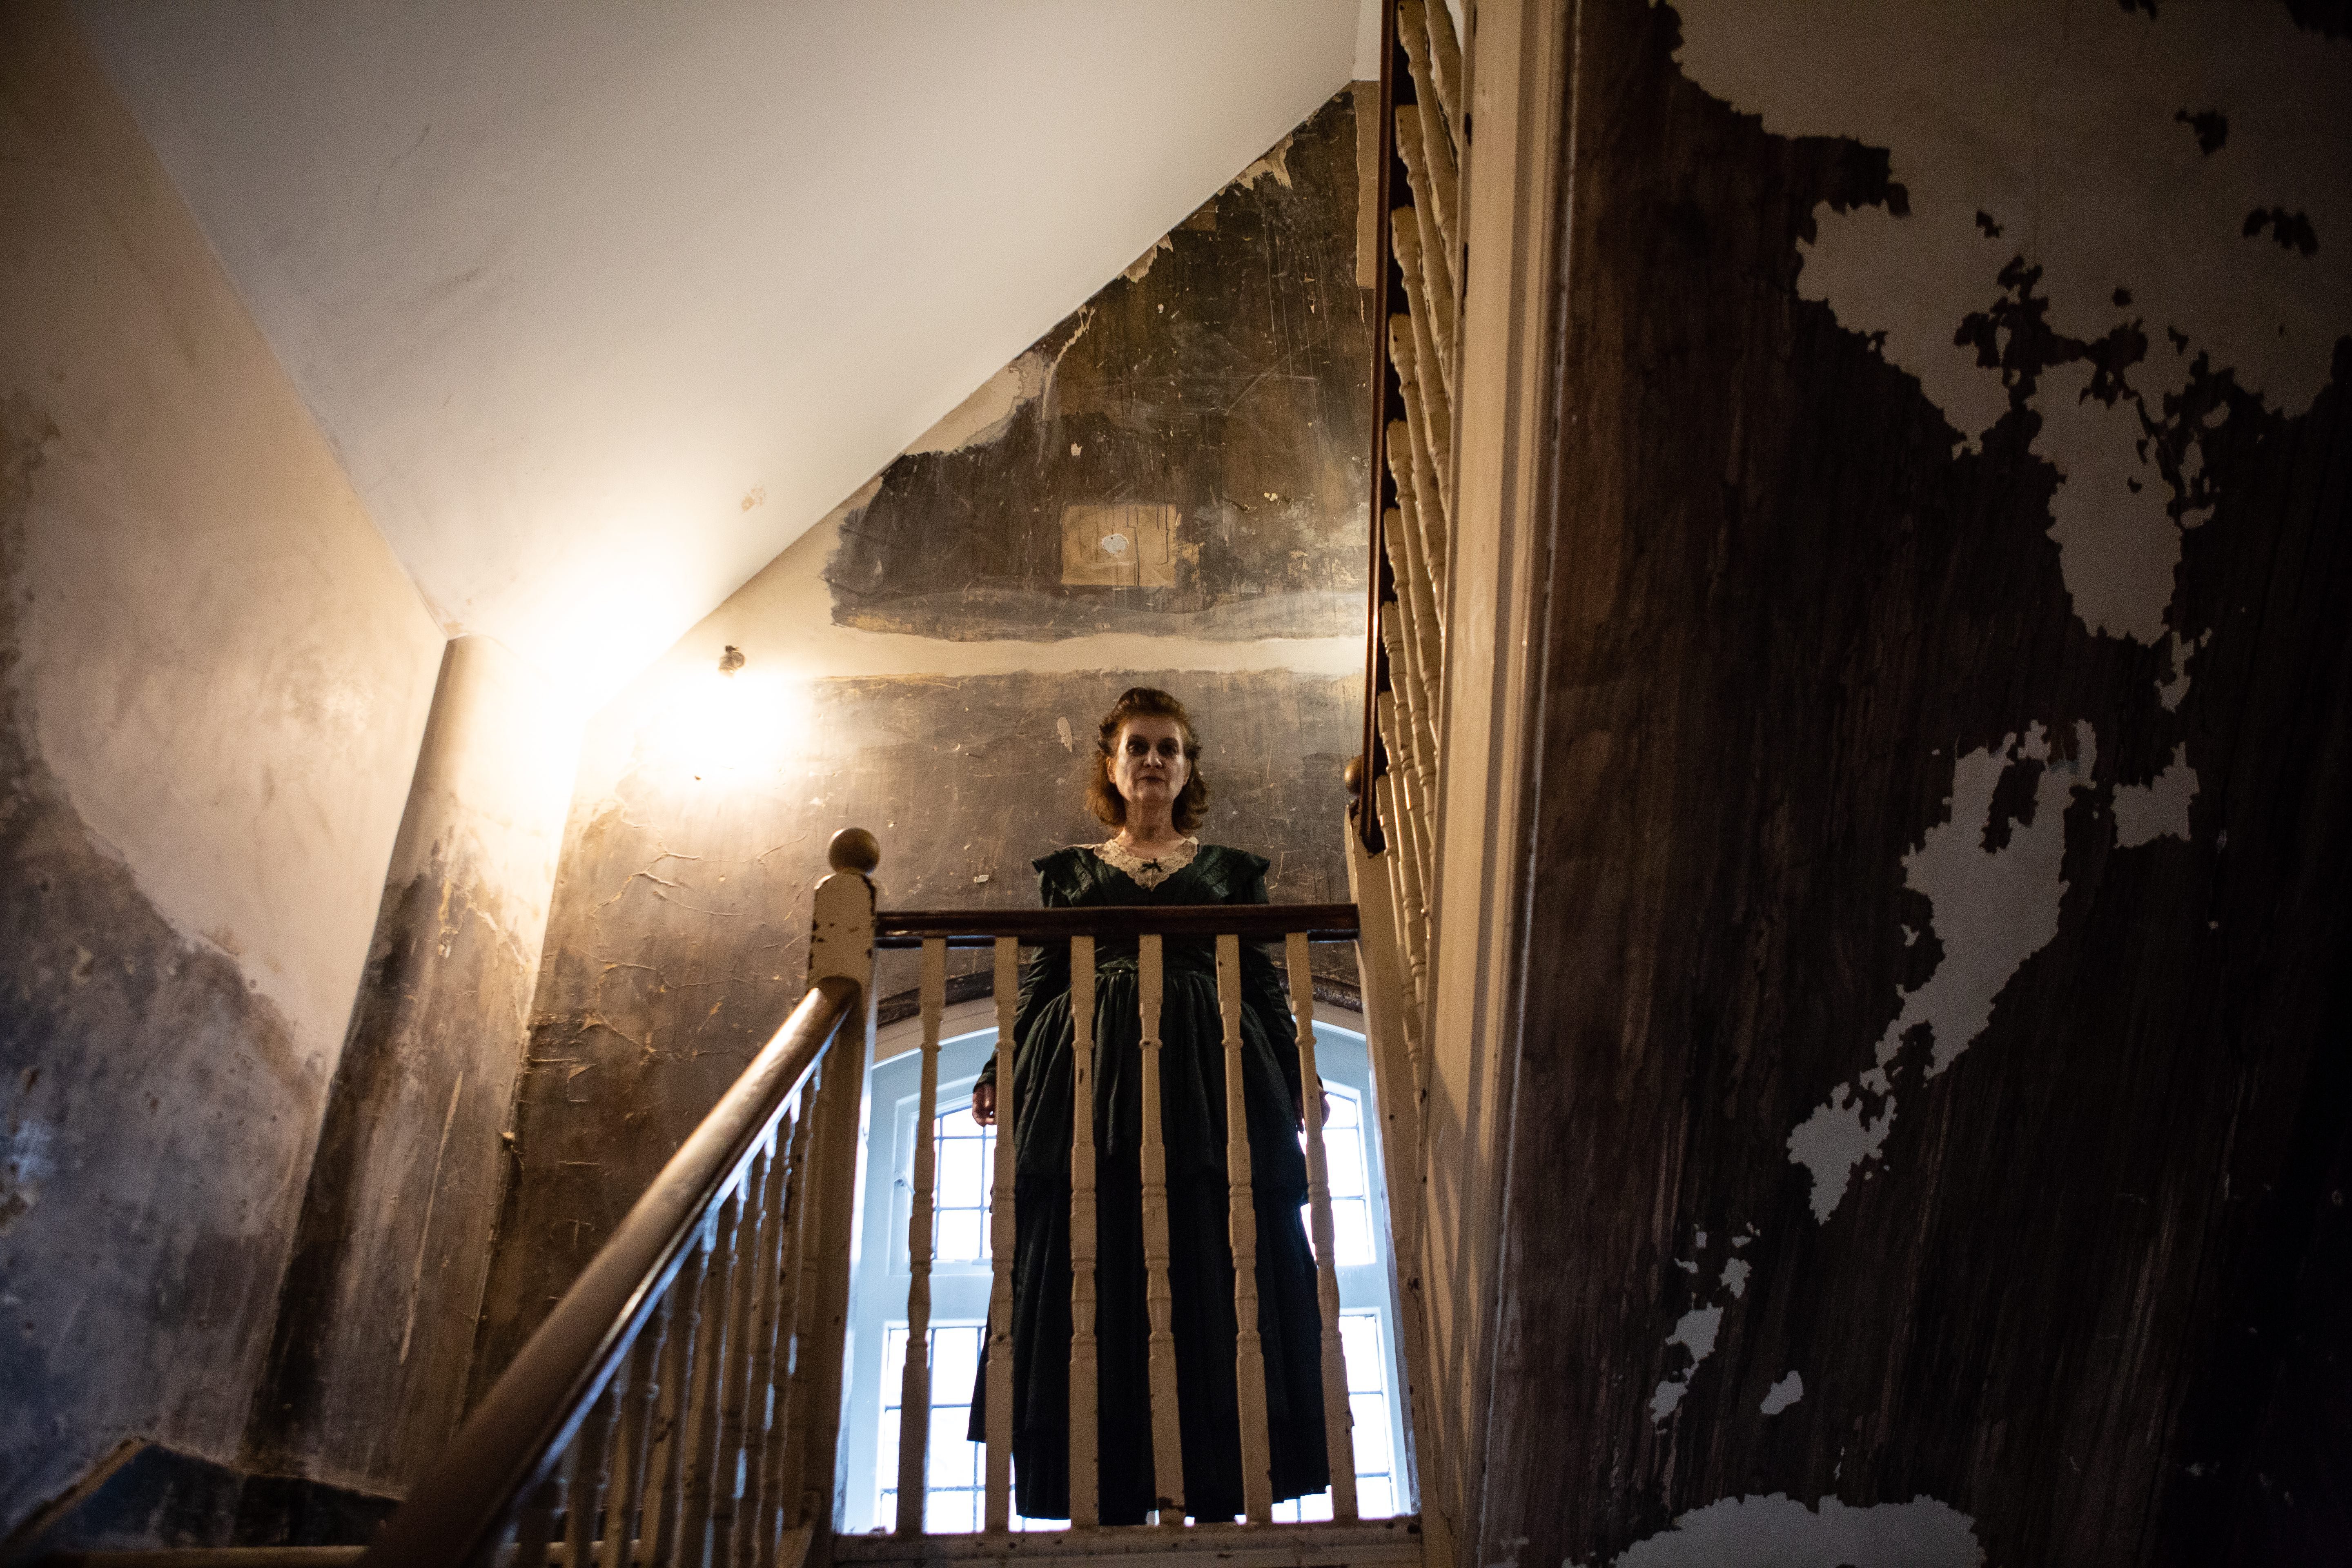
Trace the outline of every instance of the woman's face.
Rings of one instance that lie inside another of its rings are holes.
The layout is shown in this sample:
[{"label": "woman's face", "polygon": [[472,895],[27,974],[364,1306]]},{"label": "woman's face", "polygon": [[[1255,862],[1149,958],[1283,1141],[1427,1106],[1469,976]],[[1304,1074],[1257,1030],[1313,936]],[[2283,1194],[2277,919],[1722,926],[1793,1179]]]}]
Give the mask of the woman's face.
[{"label": "woman's face", "polygon": [[1116,739],[1110,764],[1111,782],[1121,796],[1130,804],[1171,805],[1189,780],[1191,764],[1185,754],[1182,728],[1174,719],[1160,715],[1144,715],[1127,721]]}]

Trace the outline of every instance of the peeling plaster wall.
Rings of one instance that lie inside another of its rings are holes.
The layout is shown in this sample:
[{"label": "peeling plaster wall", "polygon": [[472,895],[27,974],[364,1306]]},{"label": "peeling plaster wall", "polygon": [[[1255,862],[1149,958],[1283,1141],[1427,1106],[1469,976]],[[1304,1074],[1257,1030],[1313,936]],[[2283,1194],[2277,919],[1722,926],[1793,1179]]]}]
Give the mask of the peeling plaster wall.
[{"label": "peeling plaster wall", "polygon": [[0,18],[0,1531],[133,1433],[216,1460],[234,1459],[267,1340],[306,1168],[361,967],[443,640],[371,522],[136,129],[57,7],[27,4]]},{"label": "peeling plaster wall", "polygon": [[380,1490],[401,1491],[440,1452],[461,1416],[482,1291],[509,1163],[509,1116],[520,1068],[579,741],[580,719],[556,701],[546,679],[486,637],[450,642],[382,901],[378,924],[314,1160],[268,1368],[246,1444],[254,1467]]},{"label": "peeling plaster wall", "polygon": [[[802,986],[810,894],[835,829],[863,825],[880,836],[882,897],[900,908],[1034,904],[1033,857],[1104,834],[1080,796],[1098,716],[1127,685],[1160,684],[1185,697],[1203,728],[1213,797],[1205,836],[1269,855],[1276,900],[1345,900],[1342,769],[1360,733],[1365,406],[1369,336],[1355,277],[1358,191],[1351,93],[1339,95],[775,561],[591,721],[572,805],[516,1119],[519,1148],[477,1355],[477,1398],[680,1142],[784,1016]],[[1061,518],[1150,505],[1176,511],[1172,543],[1202,553],[1171,586],[1065,582]],[[887,997],[916,984],[915,954],[888,954],[880,987]],[[1352,984],[1352,956],[1326,948],[1317,972]],[[955,971],[972,976],[986,954],[957,953]],[[719,672],[730,646],[746,662]]]},{"label": "peeling plaster wall", "polygon": [[901,458],[837,522],[837,545],[825,571],[840,625],[959,640],[1032,639],[1130,630],[1223,639],[1354,635],[1363,617],[1369,447],[1355,225],[1333,222],[1333,203],[1349,199],[1358,181],[1352,94],[1341,94],[1243,173]]},{"label": "peeling plaster wall", "polygon": [[2316,1563],[2352,1552],[2352,44],[2276,5],[1684,4],[1588,0],[1572,13],[1549,588],[1531,915],[1510,1147],[1494,1414],[1476,1561],[1584,1563]]}]

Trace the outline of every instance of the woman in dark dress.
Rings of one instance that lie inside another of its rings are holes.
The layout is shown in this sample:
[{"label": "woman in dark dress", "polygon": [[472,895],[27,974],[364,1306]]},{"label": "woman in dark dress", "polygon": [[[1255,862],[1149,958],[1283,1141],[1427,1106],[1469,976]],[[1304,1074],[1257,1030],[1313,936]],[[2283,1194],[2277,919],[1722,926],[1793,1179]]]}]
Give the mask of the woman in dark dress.
[{"label": "woman in dark dress", "polygon": [[[1160,1082],[1185,1511],[1197,1519],[1225,1520],[1244,1511],[1233,1267],[1229,1242],[1224,1059],[1213,938],[1164,940]],[[1043,948],[1024,974],[1013,1044],[1016,1159],[1013,1421],[1017,1511],[1034,1518],[1069,1518],[1068,1407],[1071,1276],[1068,1244],[1072,1086],[1069,952],[1066,944]],[[1248,942],[1241,946],[1243,1072],[1256,1220],[1259,1317],[1268,1393],[1272,1496],[1278,1500],[1321,1492],[1329,1483],[1323,1420],[1316,1268],[1298,1212],[1307,1183],[1296,1132],[1301,1115],[1299,1071],[1286,994],[1267,954]],[[1088,805],[1117,832],[1106,844],[1064,848],[1034,861],[1046,907],[1265,903],[1265,858],[1189,837],[1206,801],[1198,740],[1183,706],[1167,692],[1139,687],[1124,692],[1102,722]],[[1095,1121],[1097,1158],[1097,1298],[1100,1518],[1105,1524],[1141,1522],[1155,1505],[1140,1173],[1140,1031],[1136,941],[1097,941]],[[985,1126],[995,1121],[994,1060],[973,1090],[973,1116]],[[970,1436],[982,1440],[984,1367],[973,1402]]]}]

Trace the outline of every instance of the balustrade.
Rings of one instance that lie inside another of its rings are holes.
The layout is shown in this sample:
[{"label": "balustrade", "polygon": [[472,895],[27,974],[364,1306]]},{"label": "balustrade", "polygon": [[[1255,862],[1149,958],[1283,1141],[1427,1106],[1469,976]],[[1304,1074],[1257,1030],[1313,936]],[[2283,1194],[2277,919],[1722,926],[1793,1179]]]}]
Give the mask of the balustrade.
[{"label": "balustrade", "polygon": [[[796,1568],[818,1542],[835,1561],[939,1560],[1011,1553],[1016,1100],[1010,1067],[1022,946],[1068,943],[1075,1037],[1070,1174],[1071,1538],[1105,1541],[1136,1532],[1102,1528],[1097,1445],[1101,1208],[1094,1120],[1098,940],[1136,942],[1140,1121],[1139,1205],[1156,1511],[1140,1531],[1175,1551],[1189,1538],[1223,1558],[1234,1554],[1225,1531],[1255,1528],[1258,1559],[1328,1561],[1338,1542],[1357,1563],[1422,1561],[1411,1518],[1344,1534],[1358,1514],[1322,1105],[1307,1092],[1304,1126],[1333,1525],[1273,1525],[1265,1356],[1258,1336],[1256,1209],[1242,1078],[1241,943],[1280,942],[1302,1085],[1318,1083],[1309,943],[1357,938],[1355,905],[876,913],[871,837],[852,829],[835,837],[833,874],[817,889],[808,991],[788,1021],[646,1191],[366,1554],[368,1565],[594,1563],[604,1568]],[[1228,1206],[1246,1525],[1186,1519],[1166,1153],[1160,1125],[1165,942],[1213,937],[1226,1100]],[[984,1530],[979,1536],[927,1536],[923,1518],[932,1404],[931,1260],[940,1040],[950,947],[992,949],[1002,1085],[992,1196]],[[919,946],[921,1039],[895,1530],[880,1537],[835,1537],[849,1258],[877,947]],[[1023,1535],[1024,1555],[1055,1554],[1037,1535]]]},{"label": "balustrade", "polygon": [[1382,261],[1377,282],[1373,433],[1372,622],[1369,637],[1364,754],[1356,774],[1355,837],[1394,912],[1402,1007],[1398,1026],[1422,1083],[1426,1082],[1423,1029],[1435,870],[1439,696],[1444,688],[1453,480],[1453,418],[1459,245],[1460,55],[1445,0],[1402,0],[1387,8],[1378,237]]},{"label": "balustrade", "polygon": [[[1072,1528],[1085,1531],[1098,1524],[1097,1175],[1095,1140],[1097,938],[1116,935],[1136,939],[1140,1046],[1139,1216],[1145,1262],[1150,1426],[1160,1523],[1181,1526],[1185,1515],[1171,1262],[1167,1155],[1161,1131],[1160,1049],[1165,938],[1213,935],[1225,1097],[1228,1235],[1234,1268],[1240,1450],[1247,1520],[1272,1521],[1265,1355],[1260,1342],[1255,1201],[1243,1095],[1240,948],[1243,939],[1283,941],[1302,1085],[1317,1084],[1309,942],[1355,940],[1352,905],[886,912],[878,918],[879,946],[920,945],[921,1085],[916,1119],[915,1196],[908,1222],[908,1346],[900,1412],[897,1534],[921,1536],[920,1484],[929,1453],[930,1237],[940,1018],[944,1006],[947,948],[987,942],[994,949],[999,1055],[986,1396],[985,1529],[1002,1532],[1011,1528],[1015,1116],[1011,1060],[1020,943],[1066,941],[1070,949],[1073,1046],[1069,1233],[1071,1294],[1069,1474]],[[1340,1345],[1330,1197],[1319,1100],[1305,1095],[1310,1230],[1316,1243],[1325,1432],[1333,1478],[1333,1520],[1345,1524],[1358,1518],[1348,1383]]]}]

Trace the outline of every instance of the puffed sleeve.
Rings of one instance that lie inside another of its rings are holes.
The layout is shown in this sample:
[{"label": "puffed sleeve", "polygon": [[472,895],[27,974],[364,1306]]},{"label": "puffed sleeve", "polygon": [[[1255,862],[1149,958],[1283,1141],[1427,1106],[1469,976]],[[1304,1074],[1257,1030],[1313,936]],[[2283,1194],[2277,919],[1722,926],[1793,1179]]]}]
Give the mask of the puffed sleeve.
[{"label": "puffed sleeve", "polygon": [[[1022,972],[1014,1028],[1014,1050],[1017,1054],[1031,1035],[1036,1014],[1057,996],[1066,994],[1070,982],[1070,959],[1067,942],[1047,943],[1036,949]],[[1036,859],[1032,863],[1038,875],[1041,906],[1047,908],[1067,907],[1070,902],[1070,850],[1065,849]],[[997,1056],[992,1052],[977,1082],[993,1085],[995,1080]]]}]

